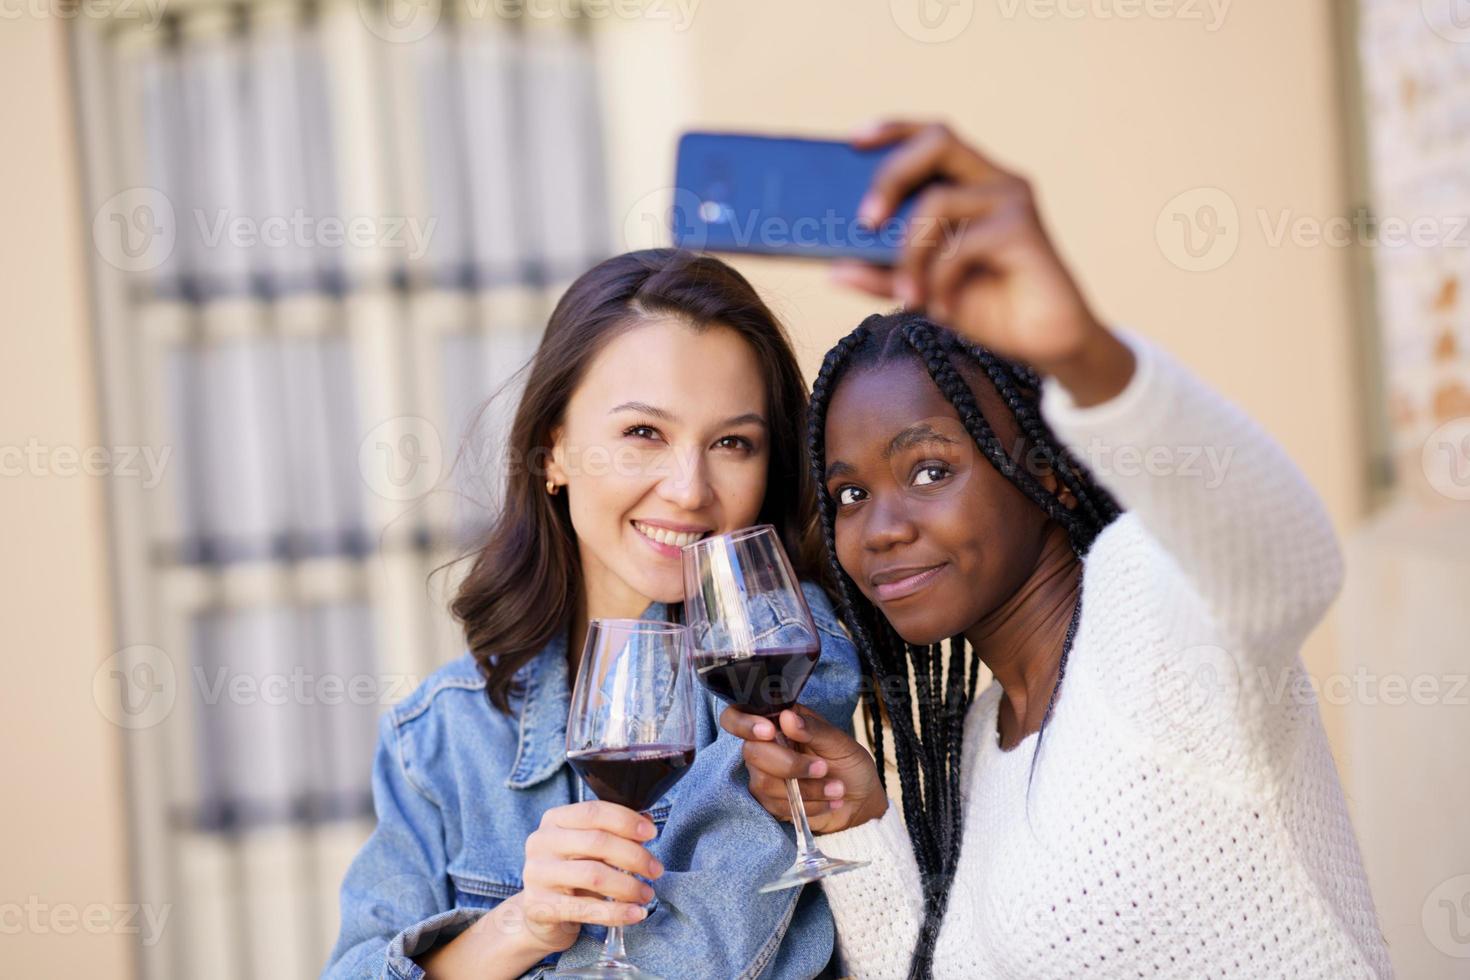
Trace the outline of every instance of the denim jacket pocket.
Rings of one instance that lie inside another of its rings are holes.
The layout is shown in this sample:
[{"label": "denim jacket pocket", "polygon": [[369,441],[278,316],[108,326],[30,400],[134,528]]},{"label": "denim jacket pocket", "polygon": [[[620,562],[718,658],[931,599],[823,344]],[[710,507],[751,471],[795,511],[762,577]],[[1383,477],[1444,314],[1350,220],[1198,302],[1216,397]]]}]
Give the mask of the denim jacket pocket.
[{"label": "denim jacket pocket", "polygon": [[457,862],[453,862],[448,869],[448,874],[453,884],[456,906],[468,908],[492,908],[522,890],[522,883],[517,876],[500,873],[468,870],[457,866]]}]

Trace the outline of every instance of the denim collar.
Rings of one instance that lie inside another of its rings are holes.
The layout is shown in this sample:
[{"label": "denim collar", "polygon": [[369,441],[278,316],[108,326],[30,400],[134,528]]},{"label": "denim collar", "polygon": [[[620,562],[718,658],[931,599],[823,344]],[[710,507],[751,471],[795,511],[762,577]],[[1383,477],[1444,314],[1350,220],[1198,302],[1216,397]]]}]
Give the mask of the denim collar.
[{"label": "denim collar", "polygon": [[[571,697],[571,685],[568,673],[566,631],[559,630],[541,652],[517,671],[517,676],[522,693],[519,709],[519,733],[517,755],[506,785],[515,789],[527,789],[549,778],[560,771],[565,762],[566,727]],[[639,618],[647,620],[668,620],[668,607],[661,603],[652,603]]]}]

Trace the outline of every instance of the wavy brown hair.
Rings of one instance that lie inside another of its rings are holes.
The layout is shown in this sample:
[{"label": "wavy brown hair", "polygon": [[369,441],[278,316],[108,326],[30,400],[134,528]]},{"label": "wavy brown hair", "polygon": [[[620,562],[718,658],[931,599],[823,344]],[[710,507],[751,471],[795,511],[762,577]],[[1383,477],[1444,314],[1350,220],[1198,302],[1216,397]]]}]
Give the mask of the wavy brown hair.
[{"label": "wavy brown hair", "polygon": [[755,351],[764,376],[771,435],[766,491],[757,522],[775,525],[800,578],[823,583],[825,568],[804,434],[808,405],[807,391],[784,327],[743,276],[716,258],[669,248],[630,252],[603,261],[578,278],[556,304],[531,364],[506,445],[506,475],[501,507],[450,608],[464,627],[468,645],[486,681],[491,704],[507,713],[516,672],[570,623],[581,587],[580,554],[564,495],[547,494],[545,464],[551,453],[552,435],[589,365],[611,338],[652,318],[675,317],[699,331],[722,327],[737,331]]}]

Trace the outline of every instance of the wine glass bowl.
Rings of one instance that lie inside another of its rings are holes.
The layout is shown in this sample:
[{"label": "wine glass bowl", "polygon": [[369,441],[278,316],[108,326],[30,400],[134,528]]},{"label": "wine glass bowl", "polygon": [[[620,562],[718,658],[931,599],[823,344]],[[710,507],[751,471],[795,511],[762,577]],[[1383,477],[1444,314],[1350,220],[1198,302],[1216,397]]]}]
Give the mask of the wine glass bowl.
[{"label": "wine glass bowl", "polygon": [[[695,715],[687,630],[681,625],[650,620],[592,619],[580,660],[568,717],[566,744],[567,761],[599,799],[644,812],[665,795],[688,771],[695,756]],[[557,975],[584,978],[620,978],[624,980],[659,980],[627,960],[621,926],[609,926],[601,958],[591,966]]]},{"label": "wine glass bowl", "polygon": [[[684,547],[685,613],[696,676],[715,694],[745,712],[773,718],[796,704],[819,659],[821,641],[803,591],[773,526],[761,525],[703,539]],[[796,780],[787,780],[787,791],[797,832],[797,859],[790,869],[758,890],[764,892],[795,887],[862,866],[866,863],[827,858],[814,844]],[[777,742],[790,747],[777,726]]]}]

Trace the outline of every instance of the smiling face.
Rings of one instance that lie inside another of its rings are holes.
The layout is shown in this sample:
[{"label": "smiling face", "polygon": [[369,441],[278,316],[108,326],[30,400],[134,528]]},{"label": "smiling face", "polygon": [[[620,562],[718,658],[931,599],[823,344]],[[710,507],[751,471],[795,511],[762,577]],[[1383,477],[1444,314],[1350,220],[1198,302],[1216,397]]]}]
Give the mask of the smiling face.
[{"label": "smiling face", "polygon": [[650,601],[677,602],[684,598],[680,546],[712,533],[723,533],[755,523],[765,495],[769,455],[767,395],[758,357],[748,342],[732,329],[717,325],[698,330],[678,318],[652,318],[618,334],[595,356],[570,399],[554,440],[548,476],[563,486],[580,553],[588,616],[638,616]]},{"label": "smiling face", "polygon": [[[835,504],[835,540],[838,560],[858,587],[909,644],[930,644],[967,631],[1016,592],[1036,568],[1053,521],[985,459],[948,401],[918,361],[905,358],[851,371],[839,382],[827,410],[825,485]],[[962,368],[984,416],[1006,447],[1018,446],[1018,428],[990,384]]]}]

